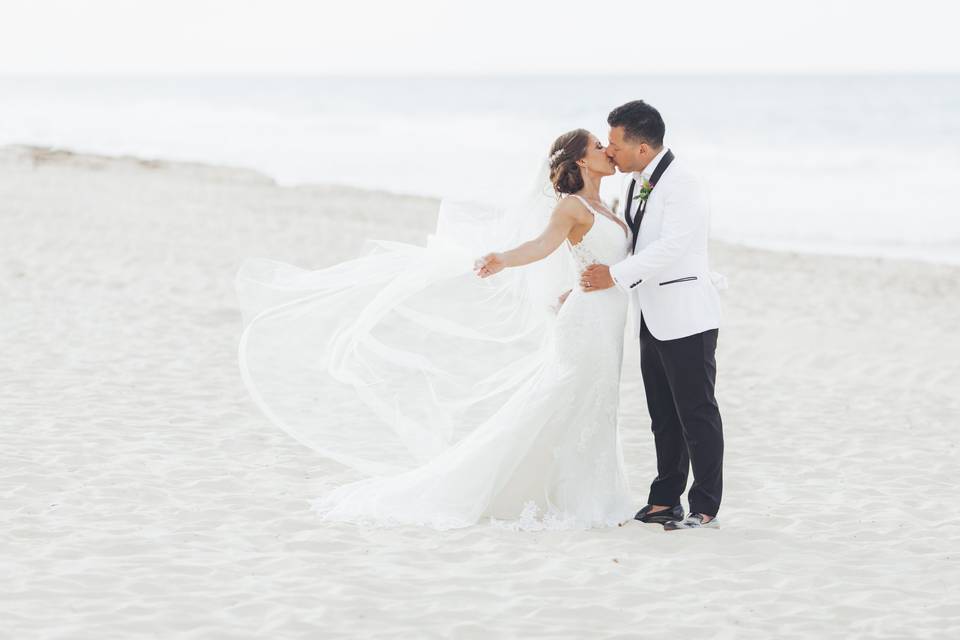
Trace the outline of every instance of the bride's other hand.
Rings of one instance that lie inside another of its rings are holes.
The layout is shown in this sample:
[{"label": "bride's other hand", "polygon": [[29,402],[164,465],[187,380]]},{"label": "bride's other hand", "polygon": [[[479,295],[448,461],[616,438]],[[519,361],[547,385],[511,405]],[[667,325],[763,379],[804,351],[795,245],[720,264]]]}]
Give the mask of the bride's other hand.
[{"label": "bride's other hand", "polygon": [[586,292],[605,290],[615,285],[607,265],[601,264],[592,264],[581,273],[580,286]]},{"label": "bride's other hand", "polygon": [[481,278],[488,277],[504,269],[506,265],[502,254],[496,253],[490,253],[476,260],[474,264],[474,269],[477,275]]},{"label": "bride's other hand", "polygon": [[568,291],[564,293],[560,296],[558,298],[557,304],[550,307],[555,314],[559,313],[562,306],[572,290],[568,290]]}]

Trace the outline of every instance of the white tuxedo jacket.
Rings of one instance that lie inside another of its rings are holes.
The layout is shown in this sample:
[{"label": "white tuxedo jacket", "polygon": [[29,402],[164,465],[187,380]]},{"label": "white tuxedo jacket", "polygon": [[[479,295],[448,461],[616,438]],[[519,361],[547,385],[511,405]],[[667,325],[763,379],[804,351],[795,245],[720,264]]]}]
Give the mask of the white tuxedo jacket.
[{"label": "white tuxedo jacket", "polygon": [[[639,336],[642,316],[652,336],[660,340],[676,339],[719,327],[721,316],[719,295],[708,263],[709,204],[705,191],[698,178],[687,170],[681,159],[675,159],[665,170],[649,196],[633,254],[609,268],[615,284],[631,297],[634,336]],[[625,183],[622,215],[626,215],[626,195],[631,179],[636,178],[638,182],[633,195],[640,194],[641,174],[635,173]],[[665,153],[665,149],[643,172],[642,177],[649,177]],[[635,199],[631,205],[631,215],[636,216],[640,201]]]}]

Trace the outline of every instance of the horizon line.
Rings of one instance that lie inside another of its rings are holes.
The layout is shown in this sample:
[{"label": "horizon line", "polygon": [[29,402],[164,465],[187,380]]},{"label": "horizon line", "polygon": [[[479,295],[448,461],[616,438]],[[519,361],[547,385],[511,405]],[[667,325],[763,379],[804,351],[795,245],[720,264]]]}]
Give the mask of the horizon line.
[{"label": "horizon line", "polygon": [[216,70],[192,71],[158,71],[154,70],[134,71],[0,71],[0,78],[71,78],[218,77],[305,78],[366,78],[373,79],[396,78],[435,78],[440,79],[560,77],[665,77],[686,76],[693,77],[716,76],[797,76],[842,77],[857,76],[960,76],[960,70],[847,70],[730,70],[718,71],[696,70],[670,71],[597,71],[560,72],[556,71],[469,71],[463,72],[437,71],[383,72],[359,71],[355,72],[271,71],[238,71]]}]

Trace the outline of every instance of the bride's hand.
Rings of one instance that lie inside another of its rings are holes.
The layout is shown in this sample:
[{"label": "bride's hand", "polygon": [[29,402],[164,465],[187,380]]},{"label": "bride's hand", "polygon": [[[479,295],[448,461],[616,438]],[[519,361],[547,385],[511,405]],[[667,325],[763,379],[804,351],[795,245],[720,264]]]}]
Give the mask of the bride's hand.
[{"label": "bride's hand", "polygon": [[474,269],[478,276],[482,278],[488,277],[504,269],[505,265],[502,254],[496,253],[490,253],[476,260],[474,264]]}]

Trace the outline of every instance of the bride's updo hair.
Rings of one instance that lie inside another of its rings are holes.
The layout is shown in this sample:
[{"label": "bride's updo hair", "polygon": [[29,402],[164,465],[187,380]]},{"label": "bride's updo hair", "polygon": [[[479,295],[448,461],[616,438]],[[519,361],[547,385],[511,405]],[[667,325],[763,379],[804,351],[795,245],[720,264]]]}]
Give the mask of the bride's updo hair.
[{"label": "bride's updo hair", "polygon": [[576,129],[563,134],[556,139],[551,147],[549,156],[550,180],[557,195],[571,194],[581,190],[584,186],[583,178],[577,161],[585,156],[590,139],[590,133],[584,129]]}]

